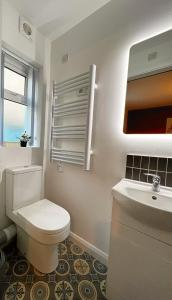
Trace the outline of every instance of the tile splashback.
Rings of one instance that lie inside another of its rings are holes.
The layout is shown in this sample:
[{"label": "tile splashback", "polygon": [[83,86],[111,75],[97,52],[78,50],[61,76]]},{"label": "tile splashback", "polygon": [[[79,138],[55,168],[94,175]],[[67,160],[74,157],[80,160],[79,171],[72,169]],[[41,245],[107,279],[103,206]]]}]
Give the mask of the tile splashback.
[{"label": "tile splashback", "polygon": [[172,187],[172,158],[157,157],[151,156],[132,155],[128,154],[130,155],[127,155],[126,170],[126,178],[139,181],[145,182],[152,183],[152,179],[151,176],[148,176],[143,173],[148,173],[155,174],[159,175],[161,179],[161,185],[166,186]]}]

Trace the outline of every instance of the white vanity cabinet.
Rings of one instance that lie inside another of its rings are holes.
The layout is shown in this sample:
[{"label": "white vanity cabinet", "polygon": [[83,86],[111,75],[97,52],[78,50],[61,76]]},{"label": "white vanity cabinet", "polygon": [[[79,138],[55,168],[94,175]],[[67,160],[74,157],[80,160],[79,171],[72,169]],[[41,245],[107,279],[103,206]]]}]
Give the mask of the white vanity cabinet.
[{"label": "white vanity cabinet", "polygon": [[113,205],[111,229],[110,248],[107,282],[107,300],[172,300],[172,246],[169,238],[172,232],[167,232],[162,229],[157,228],[148,222],[147,216],[145,216],[146,222],[140,221],[135,214],[131,214],[131,210],[124,205],[119,200],[114,198]]}]

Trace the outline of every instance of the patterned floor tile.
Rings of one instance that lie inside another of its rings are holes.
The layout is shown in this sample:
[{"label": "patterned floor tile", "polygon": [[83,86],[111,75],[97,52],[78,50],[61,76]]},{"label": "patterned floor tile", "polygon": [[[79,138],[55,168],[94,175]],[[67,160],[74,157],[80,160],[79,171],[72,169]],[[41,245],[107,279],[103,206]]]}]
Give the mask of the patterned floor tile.
[{"label": "patterned floor tile", "polygon": [[59,259],[59,263],[55,271],[49,274],[44,274],[35,269],[20,253],[17,249],[15,245],[11,245],[5,249],[6,257],[6,264],[3,271],[0,275],[0,299],[5,300],[106,300],[106,281],[107,267],[83,250],[80,246],[75,244],[70,239],[66,239],[63,243],[60,243],[58,247]]}]

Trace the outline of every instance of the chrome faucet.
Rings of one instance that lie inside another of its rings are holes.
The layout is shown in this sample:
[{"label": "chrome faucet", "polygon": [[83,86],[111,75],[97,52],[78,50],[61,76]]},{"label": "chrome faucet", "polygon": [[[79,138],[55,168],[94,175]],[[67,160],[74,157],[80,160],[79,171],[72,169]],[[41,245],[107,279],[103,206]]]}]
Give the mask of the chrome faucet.
[{"label": "chrome faucet", "polygon": [[155,192],[159,192],[160,190],[160,176],[159,176],[155,174],[148,173],[144,173],[144,175],[148,176],[152,176],[153,180],[152,178],[152,190]]}]

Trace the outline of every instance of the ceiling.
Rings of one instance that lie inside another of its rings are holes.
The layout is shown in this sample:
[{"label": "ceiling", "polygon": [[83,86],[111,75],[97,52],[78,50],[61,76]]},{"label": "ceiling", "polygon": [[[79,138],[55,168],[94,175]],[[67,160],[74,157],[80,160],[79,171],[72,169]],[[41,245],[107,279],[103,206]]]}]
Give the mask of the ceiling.
[{"label": "ceiling", "polygon": [[26,17],[37,29],[52,40],[57,38],[69,30],[77,24],[86,18],[111,0],[8,0],[18,10],[21,15]]}]

